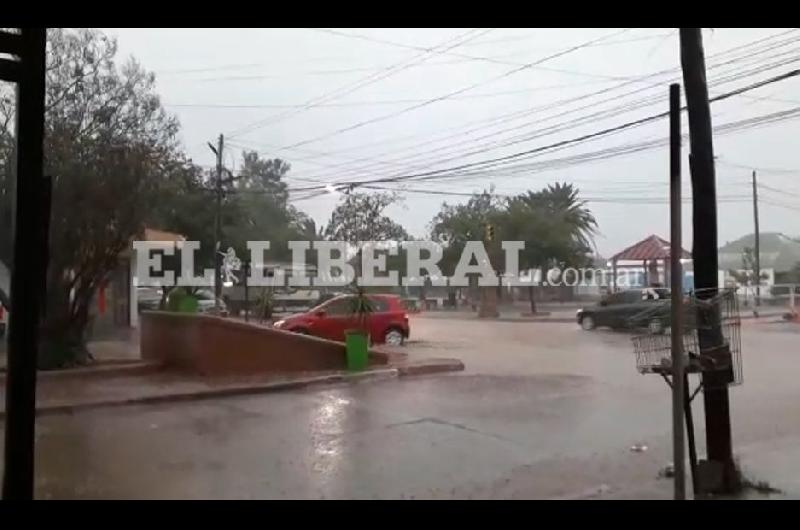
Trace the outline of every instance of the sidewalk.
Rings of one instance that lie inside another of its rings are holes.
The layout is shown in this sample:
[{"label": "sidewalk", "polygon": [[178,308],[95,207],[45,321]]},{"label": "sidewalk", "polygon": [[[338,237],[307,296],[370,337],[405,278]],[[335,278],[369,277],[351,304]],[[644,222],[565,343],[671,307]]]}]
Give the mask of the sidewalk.
[{"label": "sidewalk", "polygon": [[[54,378],[41,378],[37,384],[37,414],[71,412],[101,407],[181,401],[260,393],[301,388],[316,384],[327,384],[396,378],[399,374],[397,368],[382,368],[356,373],[334,372],[288,375],[259,375],[235,378],[207,378],[164,372],[133,375],[121,375],[106,377],[89,377],[81,376]],[[0,406],[0,416],[5,416],[5,404]],[[0,390],[5,391],[5,382],[0,380]]]},{"label": "sidewalk", "polygon": [[[114,362],[137,361],[141,359],[138,340],[139,338],[138,334],[131,334],[130,337],[118,338],[104,338],[101,340],[90,341],[87,346],[96,361],[101,362]],[[0,352],[0,371],[4,371],[7,366],[7,355],[5,342],[3,342]]]},{"label": "sidewalk", "polygon": [[[206,377],[170,371],[146,362],[105,362],[96,366],[57,371],[40,372],[37,383],[37,414],[70,412],[102,407],[182,401],[291,390],[313,386],[391,379],[402,377],[464,370],[463,362],[453,359],[440,359],[432,358],[409,361],[406,356],[391,354],[395,361],[385,366],[377,366],[361,372],[333,371],[321,371],[279,374],[274,373],[232,377]],[[0,394],[5,392],[6,378],[0,373]],[[5,404],[0,402],[0,419],[5,415]]]}]

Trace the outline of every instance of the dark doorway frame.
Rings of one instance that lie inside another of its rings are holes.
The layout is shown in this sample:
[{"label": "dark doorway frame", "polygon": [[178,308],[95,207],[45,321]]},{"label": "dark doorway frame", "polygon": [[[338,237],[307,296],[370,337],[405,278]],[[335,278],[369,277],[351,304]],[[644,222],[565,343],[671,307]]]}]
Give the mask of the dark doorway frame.
[{"label": "dark doorway frame", "polygon": [[13,258],[11,268],[9,321],[7,354],[5,439],[4,456],[3,499],[33,499],[37,351],[46,284],[47,250],[50,210],[50,181],[43,176],[43,155],[45,96],[46,28],[23,28],[20,33],[0,32],[0,53],[12,55],[12,59],[0,59],[0,79],[17,84],[17,124],[16,177],[13,213]]}]

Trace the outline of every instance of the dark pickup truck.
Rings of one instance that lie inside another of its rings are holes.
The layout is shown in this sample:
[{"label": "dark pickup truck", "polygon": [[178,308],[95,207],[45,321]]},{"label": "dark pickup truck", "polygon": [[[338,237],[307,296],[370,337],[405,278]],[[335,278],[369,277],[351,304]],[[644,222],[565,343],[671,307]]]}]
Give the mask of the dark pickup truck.
[{"label": "dark pickup truck", "polygon": [[577,311],[577,323],[585,330],[591,330],[601,326],[609,327],[615,329],[647,327],[651,333],[661,333],[669,324],[669,317],[670,293],[669,289],[657,287],[632,289],[610,294],[602,298],[598,304],[585,307]]}]

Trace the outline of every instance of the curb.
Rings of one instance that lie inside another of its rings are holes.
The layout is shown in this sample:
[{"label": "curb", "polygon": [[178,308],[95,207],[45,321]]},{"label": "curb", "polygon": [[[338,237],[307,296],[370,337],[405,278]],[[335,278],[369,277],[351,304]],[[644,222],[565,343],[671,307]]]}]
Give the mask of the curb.
[{"label": "curb", "polygon": [[438,373],[463,371],[465,367],[464,363],[457,359],[430,359],[430,360],[398,366],[399,376],[403,377],[433,374]]},{"label": "curb", "polygon": [[576,317],[521,317],[523,316],[511,317],[480,318],[475,314],[464,315],[464,316],[451,315],[431,317],[430,320],[438,319],[445,320],[480,321],[510,322],[513,323],[576,323]]},{"label": "curb", "polygon": [[[120,375],[139,375],[157,371],[163,368],[162,363],[153,361],[126,361],[124,362],[112,362],[95,365],[76,368],[53,370],[41,370],[37,371],[37,381],[92,377],[101,376],[112,377]],[[0,371],[0,384],[4,384],[6,380],[7,371],[4,366]]]},{"label": "curb", "polygon": [[740,314],[740,320],[753,320],[757,321],[761,320],[761,321],[772,318],[782,318],[785,312],[777,313],[764,313],[757,316],[750,313]]},{"label": "curb", "polygon": [[[384,368],[360,373],[342,373],[285,381],[214,388],[178,393],[149,396],[112,400],[54,405],[44,405],[36,409],[36,416],[64,413],[72,413],[86,410],[124,406],[178,402],[266,393],[304,388],[312,386],[333,384],[345,382],[368,382],[392,379],[396,379],[399,375],[399,370],[395,368]],[[5,411],[1,411],[0,418],[5,419]]]},{"label": "curb", "polygon": [[504,322],[525,323],[576,323],[576,319],[573,317],[557,317],[547,318],[529,317],[507,318],[501,317],[493,320]]}]

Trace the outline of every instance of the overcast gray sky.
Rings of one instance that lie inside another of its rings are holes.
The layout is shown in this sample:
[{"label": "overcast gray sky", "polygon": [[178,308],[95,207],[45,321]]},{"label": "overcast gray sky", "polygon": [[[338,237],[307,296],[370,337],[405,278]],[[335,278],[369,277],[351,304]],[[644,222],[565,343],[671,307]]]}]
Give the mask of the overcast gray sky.
[{"label": "overcast gray sky", "polygon": [[[236,168],[243,146],[291,162],[290,187],[303,188],[321,181],[365,180],[444,169],[518,153],[573,138],[666,110],[668,83],[679,78],[678,32],[673,28],[535,29],[488,28],[434,29],[125,29],[103,29],[118,38],[121,56],[132,55],[157,76],[158,90],[168,109],[180,118],[185,149],[197,164],[213,166],[214,156],[205,144],[224,132],[228,141],[227,167]],[[588,162],[553,165],[553,160],[641,142],[667,140],[668,121],[660,120],[604,137],[464,176],[406,183],[405,201],[389,213],[415,236],[423,236],[443,201],[462,202],[466,197],[422,194],[417,191],[472,192],[493,186],[498,193],[514,193],[559,181],[576,183],[599,221],[598,249],[605,257],[652,233],[668,237],[668,152],[666,146]],[[800,171],[798,113],[774,116],[775,120],[745,130],[742,123],[716,136],[720,244],[753,231],[749,167],[761,168],[761,230],[800,235]],[[800,59],[800,31],[773,28],[706,30],[704,34],[712,97],[794,69]],[[797,77],[713,104],[714,126],[800,108]],[[337,201],[335,193],[294,203],[323,224]],[[690,204],[684,204],[684,242],[691,248]],[[684,163],[685,196],[689,196],[688,164]],[[643,77],[674,68],[660,76]]]}]

